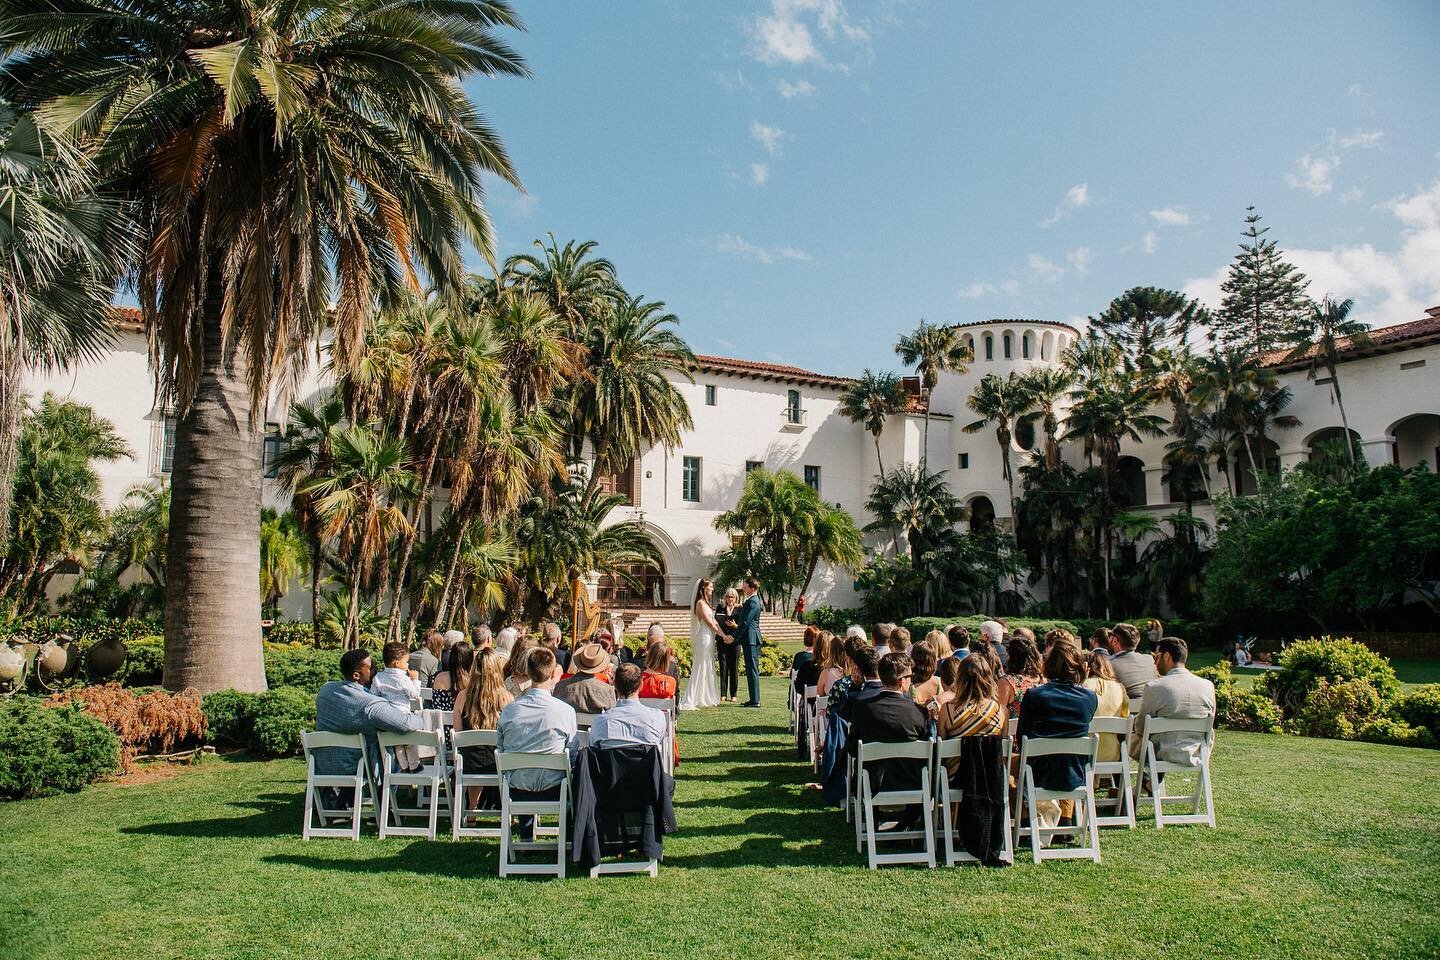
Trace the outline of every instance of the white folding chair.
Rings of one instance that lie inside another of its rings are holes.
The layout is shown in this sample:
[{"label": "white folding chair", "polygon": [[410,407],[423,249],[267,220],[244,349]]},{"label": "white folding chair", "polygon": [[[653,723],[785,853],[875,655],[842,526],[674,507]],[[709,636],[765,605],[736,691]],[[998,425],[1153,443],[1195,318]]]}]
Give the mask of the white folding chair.
[{"label": "white folding chair", "polygon": [[494,730],[473,730],[452,732],[452,750],[453,790],[451,823],[453,840],[463,837],[500,837],[500,826],[465,826],[469,818],[498,817],[498,811],[469,806],[468,788],[491,788],[498,792],[500,785],[499,773],[467,772],[462,749],[473,747],[496,747],[498,733]]},{"label": "white folding chair", "polygon": [[[1142,729],[1142,757],[1135,787],[1135,807],[1137,812],[1141,803],[1150,803],[1154,809],[1156,829],[1162,829],[1165,825],[1203,824],[1212,828],[1216,827],[1212,792],[1210,762],[1214,740],[1213,718],[1190,719],[1168,718],[1146,715]],[[1168,733],[1189,733],[1201,735],[1198,761],[1194,764],[1163,761],[1159,759],[1154,736]],[[1194,791],[1189,795],[1171,795],[1166,792],[1163,777],[1166,773],[1197,774]],[[1190,814],[1165,814],[1164,809],[1165,802],[1189,802]],[[1144,790],[1148,783],[1150,795],[1146,797]]]},{"label": "white folding chair", "polygon": [[[1129,736],[1133,721],[1132,717],[1096,717],[1091,721],[1090,732],[1098,737],[1112,735],[1117,737],[1120,747],[1120,758],[1115,761],[1096,761],[1092,766],[1091,788],[1095,795],[1097,808],[1103,804],[1107,806],[1114,805],[1115,813],[1097,817],[1096,822],[1099,827],[1122,826],[1133,829],[1136,825],[1134,796],[1132,791],[1128,748]],[[1119,790],[1116,798],[1101,798],[1098,787],[1098,779],[1105,776],[1114,777],[1113,785]]]},{"label": "white folding chair", "polygon": [[[644,873],[652,877],[658,877],[658,859],[651,858],[643,861],[619,860],[602,861],[589,869],[589,877],[593,879],[603,875],[629,874]],[[667,751],[662,748],[654,748],[659,751],[663,762],[663,758]]]},{"label": "white folding chair", "polygon": [[[378,819],[380,836],[422,836],[435,840],[442,794],[449,806],[449,773],[444,748],[443,732],[425,730],[403,733],[380,732],[377,736],[382,753],[381,801]],[[433,754],[429,762],[412,772],[401,771],[396,764],[394,748],[402,746],[427,749]],[[400,805],[397,789],[404,786],[415,787],[417,791],[417,807],[407,807]],[[427,817],[427,826],[406,826],[405,817]]]},{"label": "white folding chair", "polygon": [[[954,825],[954,811],[961,804],[963,797],[959,791],[952,789],[948,772],[944,765],[947,759],[958,759],[968,738],[953,737],[938,741],[935,774],[937,789],[937,814],[941,821],[941,839],[945,865],[952,866],[958,863],[979,862],[977,858],[957,846]],[[1005,783],[1002,821],[1004,830],[1002,859],[1013,864],[1013,846],[1010,825],[1011,817],[1008,780],[1011,754],[1011,739],[1003,737],[1000,745],[1002,766]]]},{"label": "white folding chair", "polygon": [[670,698],[642,698],[639,703],[652,708],[661,710],[666,714],[667,728],[671,745],[671,750],[662,752],[662,767],[667,776],[674,776],[674,747],[677,737],[677,707],[674,700]]},{"label": "white folding chair", "polygon": [[[497,768],[501,781],[501,821],[499,875],[505,877],[513,874],[552,875],[563,879],[565,874],[570,798],[570,757],[568,753],[548,754],[506,752],[497,754]],[[511,797],[511,776],[518,770],[552,770],[562,774],[557,798],[553,800],[516,800]],[[529,841],[513,840],[514,818],[521,816],[534,817],[534,839]],[[521,863],[514,860],[516,852],[548,851],[553,848],[555,852],[554,863]],[[559,823],[552,838],[541,839],[540,820],[542,816],[556,817]]]},{"label": "white folding chair", "polygon": [[597,713],[583,713],[576,711],[576,720],[577,728],[581,730],[588,730],[593,724],[595,720],[600,715]]},{"label": "white folding chair", "polygon": [[[1091,784],[1097,738],[1090,735],[1083,738],[1021,738],[1020,777],[1017,808],[1015,812],[1013,845],[1018,847],[1023,831],[1028,829],[1034,864],[1046,859],[1090,859],[1096,863],[1100,862],[1099,836]],[[1072,790],[1048,790],[1037,786],[1030,761],[1042,756],[1078,756],[1084,758],[1086,767],[1080,786]],[[1058,801],[1067,799],[1075,801],[1076,825],[1043,827],[1038,814],[1037,805],[1040,801]],[[1058,834],[1074,834],[1081,830],[1087,831],[1090,842],[1088,846],[1062,849],[1046,849],[1046,840]],[[1022,817],[1028,814],[1029,826],[1022,829]]]},{"label": "white folding chair", "polygon": [[[862,841],[866,849],[869,868],[873,870],[882,865],[920,863],[932,868],[936,866],[933,802],[931,786],[934,760],[933,740],[927,740],[898,743],[859,743],[856,776],[859,783],[859,805],[857,809],[857,848]],[[872,791],[866,766],[890,759],[906,759],[923,761],[918,789]],[[879,831],[878,808],[897,807],[921,806],[920,829]],[[885,853],[878,853],[878,843],[882,841],[923,840],[922,850]]]},{"label": "white folding chair", "polygon": [[799,713],[798,695],[795,686],[795,681],[798,671],[792,668],[788,675],[789,682],[787,686],[787,709],[789,716],[789,733],[793,735],[797,730]]},{"label": "white folding chair", "polygon": [[1017,736],[1019,724],[1019,720],[1018,717],[1013,717],[1007,720],[1007,734],[1012,740]]},{"label": "white folding chair", "polygon": [[818,773],[821,765],[826,738],[826,727],[828,716],[828,696],[817,696],[811,705],[810,716],[810,748],[812,769]]},{"label": "white folding chair", "polygon": [[[359,840],[367,793],[373,805],[373,785],[370,780],[367,754],[363,735],[310,731],[302,733],[302,744],[306,763],[305,814],[301,837],[306,840],[312,837],[338,837]],[[358,750],[359,756],[354,774],[317,774],[315,769],[316,751],[336,748]],[[350,794],[350,806],[330,806],[325,803],[325,794],[330,787]],[[329,824],[339,820],[349,821],[350,827],[336,827]]]}]

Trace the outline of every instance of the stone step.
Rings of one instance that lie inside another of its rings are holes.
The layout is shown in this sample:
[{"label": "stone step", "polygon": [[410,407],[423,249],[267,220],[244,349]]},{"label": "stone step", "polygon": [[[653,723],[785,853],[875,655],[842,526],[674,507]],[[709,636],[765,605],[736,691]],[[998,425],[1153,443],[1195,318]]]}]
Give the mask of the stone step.
[{"label": "stone step", "polygon": [[[643,634],[651,623],[659,623],[668,636],[689,637],[691,628],[692,616],[688,608],[641,608],[606,611],[624,617],[627,635]],[[803,640],[805,626],[792,620],[762,611],[761,622],[761,632],[764,639],[779,643]]]}]

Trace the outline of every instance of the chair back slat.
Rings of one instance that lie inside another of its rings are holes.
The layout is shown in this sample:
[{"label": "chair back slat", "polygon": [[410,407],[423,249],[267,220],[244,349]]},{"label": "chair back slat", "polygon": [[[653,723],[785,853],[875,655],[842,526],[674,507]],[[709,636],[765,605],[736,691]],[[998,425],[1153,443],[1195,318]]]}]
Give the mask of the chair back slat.
[{"label": "chair back slat", "polygon": [[1042,738],[1026,737],[1021,742],[1022,759],[1031,760],[1041,756],[1073,755],[1086,757],[1093,760],[1096,751],[1097,737],[1093,735],[1082,738]]},{"label": "chair back slat", "polygon": [[302,733],[302,741],[303,747],[306,752],[318,749],[337,748],[364,749],[364,737],[359,734],[348,734],[326,731],[307,731]]},{"label": "chair back slat", "polygon": [[570,770],[570,762],[568,753],[549,754],[517,752],[503,752],[496,755],[497,771],[501,773],[527,769],[539,769],[563,771]]},{"label": "chair back slat", "polygon": [[861,742],[859,746],[859,757],[861,764],[888,759],[910,759],[927,760],[931,757],[933,745],[931,740],[922,740],[897,743]]},{"label": "chair back slat", "polygon": [[456,749],[472,747],[495,747],[497,743],[497,731],[492,729],[480,730],[453,731],[452,736],[452,742]]},{"label": "chair back slat", "polygon": [[1151,715],[1146,717],[1146,736],[1164,733],[1177,732],[1210,733],[1213,729],[1213,720],[1209,718],[1167,718]]},{"label": "chair back slat", "polygon": [[1090,725],[1090,732],[1094,734],[1110,734],[1122,736],[1128,736],[1132,726],[1132,721],[1130,717],[1094,717]]},{"label": "chair back slat", "polygon": [[377,734],[378,743],[382,749],[403,746],[423,747],[438,750],[443,749],[443,733],[435,730],[422,730],[400,733],[382,731]]},{"label": "chair back slat", "polygon": [[594,722],[598,717],[599,713],[588,713],[576,712],[576,719],[577,727],[581,729],[587,729],[592,726]]}]

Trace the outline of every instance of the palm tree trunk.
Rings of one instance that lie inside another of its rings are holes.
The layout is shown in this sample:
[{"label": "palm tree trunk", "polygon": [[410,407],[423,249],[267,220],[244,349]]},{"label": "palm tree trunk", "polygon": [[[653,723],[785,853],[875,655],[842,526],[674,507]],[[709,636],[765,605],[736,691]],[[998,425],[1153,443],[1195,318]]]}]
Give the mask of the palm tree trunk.
[{"label": "palm tree trunk", "polygon": [[21,388],[22,370],[20,344],[10,342],[9,336],[0,336],[0,350],[4,350],[4,356],[0,358],[0,551],[8,544],[9,526],[8,518],[13,494],[12,479],[17,458],[22,406]]},{"label": "palm tree trunk", "polygon": [[409,562],[415,541],[418,537],[421,517],[429,511],[432,488],[433,469],[438,458],[433,451],[427,460],[422,480],[411,529],[406,532],[395,582],[395,588],[392,596],[386,633],[386,640],[399,639],[400,604],[405,585]]},{"label": "palm tree trunk", "polygon": [[881,450],[878,434],[872,434],[873,439],[877,456],[877,468],[880,476],[883,477],[884,473],[883,464],[883,459],[881,455]]},{"label": "palm tree trunk", "polygon": [[312,640],[317,648],[319,644],[318,624],[319,618],[321,568],[323,561],[323,548],[318,528],[313,521],[307,524],[311,558]]},{"label": "palm tree trunk", "polygon": [[349,578],[350,592],[347,607],[346,619],[342,639],[342,649],[349,650],[358,648],[358,607],[361,588],[358,565],[353,569]]},{"label": "palm tree trunk", "polygon": [[1329,370],[1331,378],[1332,391],[1338,407],[1343,426],[1345,447],[1349,464],[1353,470],[1356,466],[1356,460],[1354,450],[1354,443],[1352,439],[1344,406],[1338,376],[1338,371],[1332,366]]},{"label": "palm tree trunk", "polygon": [[928,472],[928,432],[930,421],[929,391],[926,391],[926,406],[922,439],[922,455],[921,460],[922,476]]},{"label": "palm tree trunk", "polygon": [[163,685],[171,691],[194,687],[202,694],[229,688],[249,692],[265,691],[266,685],[259,618],[259,518],[261,495],[261,436],[255,425],[247,379],[248,365],[243,353],[223,344],[220,325],[222,294],[219,278],[212,272],[204,308],[203,359],[196,394],[177,425],[173,466],[171,518],[168,534]]},{"label": "palm tree trunk", "polygon": [[442,588],[440,600],[434,622],[434,629],[442,629],[449,609],[450,596],[455,581],[464,538],[464,523],[457,517],[454,518],[456,530],[456,540],[447,569],[447,574]]}]

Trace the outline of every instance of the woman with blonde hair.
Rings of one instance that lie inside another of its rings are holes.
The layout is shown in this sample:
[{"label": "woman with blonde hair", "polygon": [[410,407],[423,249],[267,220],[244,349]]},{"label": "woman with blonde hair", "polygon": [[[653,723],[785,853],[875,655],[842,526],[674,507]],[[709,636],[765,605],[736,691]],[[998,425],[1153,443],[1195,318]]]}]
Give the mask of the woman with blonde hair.
[{"label": "woman with blonde hair", "polygon": [[995,677],[988,658],[967,657],[957,662],[956,678],[951,690],[953,698],[939,706],[937,721],[938,735],[943,738],[959,736],[1000,736],[1006,734],[1008,717],[1006,709],[997,697]]},{"label": "woman with blonde hair", "polygon": [[[1126,687],[1117,680],[1108,655],[1093,649],[1085,657],[1087,677],[1082,684],[1095,693],[1098,699],[1095,717],[1110,717],[1129,718],[1129,699]],[[1119,735],[1105,734],[1100,736],[1096,758],[1097,762],[1115,762],[1121,758],[1122,746]]]},{"label": "woman with blonde hair", "polygon": [[535,647],[535,641],[526,634],[515,641],[507,664],[508,675],[504,682],[505,687],[512,697],[517,697],[532,685],[528,673],[528,655],[531,649]]},{"label": "woman with blonde hair", "polygon": [[817,685],[817,695],[828,697],[830,690],[837,681],[848,673],[848,660],[845,650],[845,636],[833,634],[827,631],[822,634],[817,644],[817,658],[823,650],[823,662]]},{"label": "woman with blonde hair", "polygon": [[942,663],[947,659],[953,657],[954,651],[949,641],[946,631],[936,629],[928,632],[923,642],[928,643],[935,652],[937,663]]},{"label": "woman with blonde hair", "polygon": [[[454,730],[496,730],[500,711],[514,699],[506,688],[504,672],[504,658],[491,648],[481,648],[475,655],[465,684],[456,696],[454,716]],[[494,773],[496,768],[494,747],[463,747],[461,751],[467,773]],[[467,804],[471,809],[480,806],[482,791],[488,790],[493,792],[492,788],[470,787],[467,792]],[[498,805],[498,796],[494,796],[494,805]]]}]

